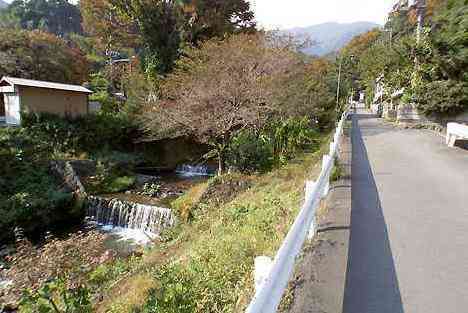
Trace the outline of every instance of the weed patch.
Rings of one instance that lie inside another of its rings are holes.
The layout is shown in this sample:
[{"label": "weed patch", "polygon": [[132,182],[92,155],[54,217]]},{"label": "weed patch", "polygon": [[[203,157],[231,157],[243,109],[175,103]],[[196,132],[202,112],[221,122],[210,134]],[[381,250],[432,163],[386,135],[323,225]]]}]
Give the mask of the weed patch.
[{"label": "weed patch", "polygon": [[[321,167],[316,166],[322,152],[304,154],[286,166],[265,174],[250,176],[236,174],[215,178],[208,182],[195,186],[175,202],[177,210],[190,210],[192,218],[180,225],[178,231],[171,235],[171,239],[162,246],[147,252],[143,259],[145,277],[149,277],[154,283],[154,287],[145,291],[147,296],[145,301],[131,309],[123,309],[120,305],[121,312],[139,312],[143,313],[156,312],[240,312],[244,310],[253,292],[253,279],[252,275],[254,258],[260,255],[274,256],[298,212],[303,200],[304,181],[317,174]],[[125,303],[125,292],[121,297],[117,296],[113,302]],[[168,255],[162,255],[165,248],[170,249]],[[136,284],[126,288],[139,288]],[[240,184],[243,188],[235,189]]]}]

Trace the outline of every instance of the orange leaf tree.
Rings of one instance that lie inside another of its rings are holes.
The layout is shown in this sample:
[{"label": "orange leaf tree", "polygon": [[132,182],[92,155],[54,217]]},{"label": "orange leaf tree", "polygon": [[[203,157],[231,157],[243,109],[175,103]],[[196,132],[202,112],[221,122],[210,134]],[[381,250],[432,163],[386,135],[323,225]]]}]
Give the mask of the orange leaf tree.
[{"label": "orange leaf tree", "polygon": [[224,171],[225,154],[232,137],[240,130],[248,128],[260,128],[270,119],[283,112],[288,112],[281,107],[282,103],[276,103],[274,98],[282,82],[295,75],[296,70],[304,65],[295,53],[287,48],[275,47],[265,36],[243,34],[230,37],[222,41],[211,40],[203,44],[200,49],[193,49],[188,56],[182,59],[177,70],[168,77],[162,89],[162,95],[159,100],[146,107],[143,114],[144,127],[155,138],[162,138],[184,136],[191,136],[201,143],[210,145],[218,160],[220,173]]}]

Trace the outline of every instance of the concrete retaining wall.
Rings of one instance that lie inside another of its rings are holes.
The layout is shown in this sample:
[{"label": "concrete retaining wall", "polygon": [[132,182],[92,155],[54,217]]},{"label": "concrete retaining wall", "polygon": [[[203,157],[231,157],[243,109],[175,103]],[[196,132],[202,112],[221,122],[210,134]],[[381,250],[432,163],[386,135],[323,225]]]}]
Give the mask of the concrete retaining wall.
[{"label": "concrete retaining wall", "polygon": [[75,171],[70,161],[51,161],[51,170],[57,177],[63,181],[64,187],[70,191],[81,195],[86,196],[86,192],[84,187],[78,175]]}]

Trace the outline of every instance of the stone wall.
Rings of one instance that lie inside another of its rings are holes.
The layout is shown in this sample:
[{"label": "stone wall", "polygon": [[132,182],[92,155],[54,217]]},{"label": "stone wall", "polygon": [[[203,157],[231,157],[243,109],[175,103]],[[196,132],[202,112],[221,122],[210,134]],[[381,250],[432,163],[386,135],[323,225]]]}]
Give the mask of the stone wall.
[{"label": "stone wall", "polygon": [[415,104],[406,104],[400,103],[397,108],[396,113],[396,119],[398,122],[413,123],[418,123],[422,122],[427,121],[427,120],[424,115],[420,114],[417,109]]},{"label": "stone wall", "polygon": [[449,118],[444,118],[443,121],[445,123],[454,122],[462,124],[467,124],[468,126],[468,111],[465,112],[460,114],[456,116]]},{"label": "stone wall", "polygon": [[86,196],[86,192],[84,187],[78,175],[75,171],[70,161],[51,161],[50,167],[52,172],[54,173],[57,178],[62,180],[65,188],[69,191],[81,195]]},{"label": "stone wall", "polygon": [[382,105],[382,117],[386,119],[395,120],[397,117],[397,112],[395,107],[392,103],[386,102],[385,101]]},{"label": "stone wall", "polygon": [[436,127],[433,129],[440,129],[443,131],[447,128],[447,123],[453,122],[468,125],[468,111],[451,117],[442,117],[434,115],[432,116],[427,116],[419,112],[415,104],[404,104],[398,99],[394,99],[392,102],[376,103],[371,107],[374,114],[378,114],[379,106],[382,111],[382,117],[386,119],[394,120],[400,123],[411,124],[430,124]]}]

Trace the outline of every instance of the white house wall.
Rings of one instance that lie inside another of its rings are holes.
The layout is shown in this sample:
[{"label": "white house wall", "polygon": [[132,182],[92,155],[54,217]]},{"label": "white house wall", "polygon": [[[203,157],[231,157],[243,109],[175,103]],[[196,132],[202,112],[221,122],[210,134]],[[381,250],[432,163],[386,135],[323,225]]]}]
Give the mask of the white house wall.
[{"label": "white house wall", "polygon": [[4,93],[5,111],[5,120],[7,124],[14,125],[20,125],[20,98],[18,94],[19,93]]}]

